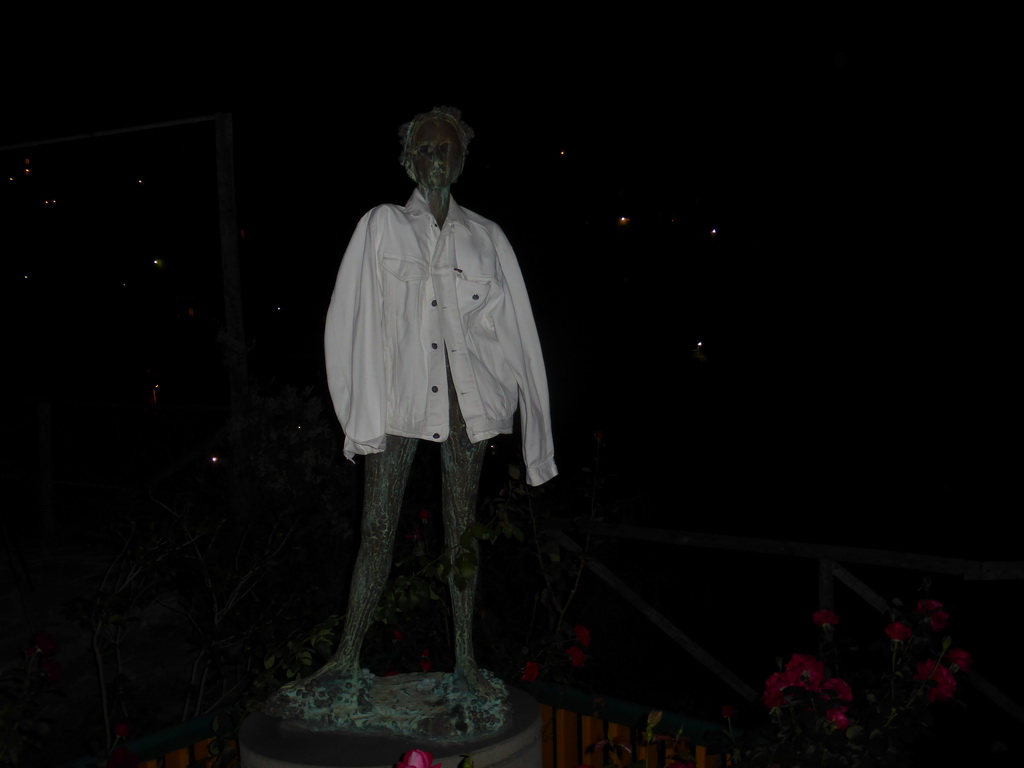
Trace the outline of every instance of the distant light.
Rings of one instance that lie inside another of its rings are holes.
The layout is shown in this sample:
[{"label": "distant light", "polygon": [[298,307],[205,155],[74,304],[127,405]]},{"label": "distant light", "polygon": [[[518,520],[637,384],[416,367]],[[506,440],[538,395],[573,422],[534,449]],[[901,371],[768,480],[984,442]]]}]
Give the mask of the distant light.
[{"label": "distant light", "polygon": [[212,457],[211,458],[211,462],[215,463],[218,461],[218,457],[214,456]]},{"label": "distant light", "polygon": [[566,154],[564,150],[561,150],[560,153],[560,155],[564,156]]},{"label": "distant light", "polygon": [[697,344],[698,347],[702,346],[702,341],[698,341]]},{"label": "distant light", "polygon": [[716,228],[712,228],[710,232],[711,235],[713,236],[717,234],[717,230]]},{"label": "distant light", "polygon": [[24,279],[29,279],[29,276],[28,275],[24,275]]},{"label": "distant light", "polygon": [[629,217],[624,217],[624,216],[619,218],[618,223],[619,226],[627,226],[630,222],[630,221]]},{"label": "distant light", "polygon": [[138,184],[142,184],[144,183],[142,179],[138,179]]}]

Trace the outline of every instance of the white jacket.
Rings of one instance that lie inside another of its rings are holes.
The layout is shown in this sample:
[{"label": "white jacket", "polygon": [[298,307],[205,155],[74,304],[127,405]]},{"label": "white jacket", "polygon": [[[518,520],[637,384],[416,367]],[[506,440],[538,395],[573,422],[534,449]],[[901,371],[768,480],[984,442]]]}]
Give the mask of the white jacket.
[{"label": "white jacket", "polygon": [[334,407],[345,433],[344,456],[385,451],[387,434],[437,441],[450,437],[445,347],[470,441],[478,442],[512,431],[514,413],[519,406],[528,483],[536,486],[555,476],[547,381],[537,331],[521,271],[507,238],[497,224],[458,206],[452,198],[445,224],[439,229],[418,189],[405,206],[383,205],[369,211],[358,223],[341,264],[326,320],[325,347],[327,376]]}]

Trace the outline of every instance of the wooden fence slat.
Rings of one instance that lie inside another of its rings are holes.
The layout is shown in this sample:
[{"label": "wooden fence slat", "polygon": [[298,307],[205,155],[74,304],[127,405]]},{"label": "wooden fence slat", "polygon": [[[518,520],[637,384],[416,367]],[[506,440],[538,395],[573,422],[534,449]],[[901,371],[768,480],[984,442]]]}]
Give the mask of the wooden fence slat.
[{"label": "wooden fence slat", "polygon": [[555,768],[560,768],[566,765],[579,765],[579,762],[572,762],[578,759],[577,731],[579,715],[574,712],[558,709],[555,713],[555,743],[556,749]]},{"label": "wooden fence slat", "polygon": [[709,754],[706,747],[702,745],[694,745],[694,755],[696,768],[718,768],[718,756]]},{"label": "wooden fence slat", "polygon": [[555,740],[554,711],[550,705],[540,704],[541,733],[542,755],[542,768],[557,768],[555,764],[554,745]]},{"label": "wooden fence slat", "polygon": [[189,763],[191,762],[188,748],[183,748],[167,754],[164,759],[164,768],[188,768]]},{"label": "wooden fence slat", "polygon": [[209,750],[209,746],[213,740],[213,736],[197,743],[193,746],[193,755],[196,760],[211,757],[211,754]]},{"label": "wooden fence slat", "polygon": [[603,765],[600,761],[589,759],[595,754],[594,750],[587,751],[591,746],[602,740],[605,736],[605,726],[604,721],[597,717],[589,716],[582,717],[581,740],[581,748],[580,763],[592,765]]}]

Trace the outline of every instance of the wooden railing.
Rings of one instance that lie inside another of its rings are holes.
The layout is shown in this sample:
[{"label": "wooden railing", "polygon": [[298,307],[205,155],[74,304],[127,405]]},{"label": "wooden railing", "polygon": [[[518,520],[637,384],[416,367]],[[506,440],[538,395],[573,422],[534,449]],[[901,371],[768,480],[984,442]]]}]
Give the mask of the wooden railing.
[{"label": "wooden railing", "polygon": [[139,762],[139,768],[187,768],[196,764],[207,765],[212,763],[212,756],[209,750],[209,745],[213,741],[212,737],[190,745],[179,748],[160,757]]},{"label": "wooden railing", "polygon": [[[646,759],[649,768],[662,768],[665,763],[656,746],[642,745],[643,734],[637,725],[648,711],[639,705],[608,697],[592,698],[570,688],[553,684],[538,684],[532,691],[541,702],[540,706],[542,750],[542,764],[537,768],[576,768],[580,766],[605,766],[614,761],[609,753],[616,751],[622,765]],[[129,750],[142,759],[138,768],[189,768],[193,766],[214,764],[211,752],[213,716],[206,716],[129,744]],[[657,733],[682,733],[696,768],[719,768],[720,762],[699,741],[707,730],[714,728],[712,724],[670,713],[664,713]],[[94,768],[96,758],[87,758],[66,764],[60,768]],[[239,768],[237,760],[223,768]],[[233,753],[238,754],[237,743],[232,743]],[[585,714],[575,709],[586,709],[591,714]],[[629,720],[633,725],[624,724],[618,720]]]},{"label": "wooden railing", "polygon": [[[580,766],[604,766],[610,763],[609,753],[617,751],[622,765],[644,760],[649,768],[660,768],[665,765],[664,754],[659,754],[657,745],[642,745],[642,733],[636,728],[567,710],[541,704],[542,745],[542,768],[576,768]],[[720,764],[717,756],[708,753],[706,746],[689,741],[688,750],[697,768],[717,768]]]},{"label": "wooden railing", "polygon": [[[572,521],[555,521],[556,535],[561,546],[585,559],[586,567],[701,664],[748,701],[754,700],[758,694],[726,665],[698,644],[597,559],[589,555],[565,531],[574,528],[588,535],[628,539],[665,545],[709,548],[726,551],[764,554],[815,560],[818,564],[818,603],[814,608],[834,608],[835,582],[843,583],[862,600],[884,615],[889,609],[889,602],[840,563],[914,570],[930,573],[957,576],[969,581],[1024,580],[1024,561],[980,561],[902,552],[659,529],[582,520]],[[1017,722],[1024,723],[1024,706],[1012,699],[981,675],[974,672],[968,679],[971,685]]]}]

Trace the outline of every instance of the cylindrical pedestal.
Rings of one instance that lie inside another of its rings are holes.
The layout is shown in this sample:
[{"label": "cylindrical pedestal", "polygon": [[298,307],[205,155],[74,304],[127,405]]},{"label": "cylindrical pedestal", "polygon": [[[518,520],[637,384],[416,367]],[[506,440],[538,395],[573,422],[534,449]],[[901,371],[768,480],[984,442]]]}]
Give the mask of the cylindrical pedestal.
[{"label": "cylindrical pedestal", "polygon": [[443,768],[457,768],[464,755],[472,755],[477,768],[538,768],[541,764],[541,737],[539,707],[534,699],[523,691],[509,687],[512,709],[511,716],[502,730],[488,737],[462,743],[429,743],[412,736],[406,737],[390,734],[323,733],[305,730],[294,722],[258,713],[251,714],[242,724],[239,737],[242,768],[393,768],[406,752],[417,748],[434,754],[434,764],[440,762]]}]

